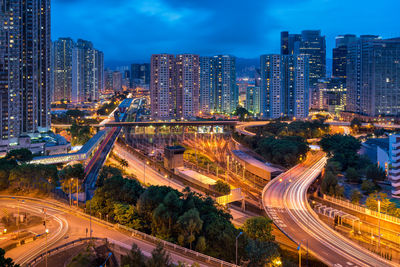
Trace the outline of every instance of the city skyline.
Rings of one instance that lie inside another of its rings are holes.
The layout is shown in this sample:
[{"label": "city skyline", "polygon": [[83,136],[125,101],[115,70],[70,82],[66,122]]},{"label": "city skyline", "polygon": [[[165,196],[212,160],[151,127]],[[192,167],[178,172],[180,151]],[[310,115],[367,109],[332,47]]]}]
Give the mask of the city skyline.
[{"label": "city skyline", "polygon": [[[96,7],[93,7],[94,0],[76,1],[54,0],[52,4],[53,9],[52,24],[52,34],[53,40],[59,37],[81,38],[93,41],[106,55],[105,61],[109,65],[114,60],[122,64],[126,61],[149,61],[151,54],[160,53],[182,54],[187,53],[203,55],[230,54],[243,58],[257,58],[260,54],[279,53],[279,36],[281,31],[298,32],[305,29],[318,30],[326,36],[327,50],[327,58],[332,58],[331,52],[335,44],[335,36],[343,34],[376,34],[386,38],[396,37],[400,33],[396,26],[396,8],[389,8],[399,6],[398,1],[388,0],[379,5],[369,2],[354,1],[350,3],[342,1],[325,1],[322,6],[319,1],[270,1],[266,4],[258,1],[244,5],[239,2],[218,1],[218,3],[206,1],[192,1],[184,3],[173,1],[118,1],[118,3],[106,1],[96,1]],[[365,16],[354,16],[354,9]],[[298,14],[303,14],[301,21]]]}]

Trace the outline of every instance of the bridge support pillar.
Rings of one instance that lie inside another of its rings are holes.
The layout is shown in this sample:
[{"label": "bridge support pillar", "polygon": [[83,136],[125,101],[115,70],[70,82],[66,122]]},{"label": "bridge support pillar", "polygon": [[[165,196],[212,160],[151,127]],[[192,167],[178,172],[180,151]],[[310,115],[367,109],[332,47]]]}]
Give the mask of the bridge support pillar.
[{"label": "bridge support pillar", "polygon": [[243,198],[242,201],[241,207],[242,211],[245,211],[245,198]]}]

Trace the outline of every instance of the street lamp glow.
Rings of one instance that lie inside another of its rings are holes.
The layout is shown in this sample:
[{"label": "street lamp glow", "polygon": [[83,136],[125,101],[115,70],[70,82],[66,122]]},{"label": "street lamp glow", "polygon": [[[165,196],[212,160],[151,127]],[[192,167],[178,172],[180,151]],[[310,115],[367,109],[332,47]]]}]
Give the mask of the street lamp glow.
[{"label": "street lamp glow", "polygon": [[49,229],[47,229],[45,231],[47,235],[49,233]]}]

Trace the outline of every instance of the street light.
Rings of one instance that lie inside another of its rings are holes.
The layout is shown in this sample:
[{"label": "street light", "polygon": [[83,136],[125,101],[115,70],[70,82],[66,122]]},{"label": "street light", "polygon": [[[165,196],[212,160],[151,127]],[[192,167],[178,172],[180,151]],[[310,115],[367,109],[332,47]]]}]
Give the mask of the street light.
[{"label": "street light", "polygon": [[144,179],[144,186],[145,184],[146,175],[145,177],[146,164],[147,166],[149,163],[149,161],[145,161],[147,162],[143,162],[144,172],[144,176],[143,181]]},{"label": "street light", "polygon": [[100,267],[106,267],[106,264],[108,260],[112,255],[112,252],[109,252],[108,256],[105,261],[103,265],[100,265]]},{"label": "street light", "polygon": [[46,242],[45,249],[46,250],[45,255],[45,266],[47,267],[48,263],[48,255],[47,255],[48,253],[47,248],[47,244],[49,229],[45,229],[46,238]]},{"label": "street light", "polygon": [[237,235],[236,240],[236,266],[238,263],[238,238],[244,233],[242,232],[241,232]]},{"label": "street light", "polygon": [[378,246],[380,250],[381,233],[380,232],[380,221],[381,217],[380,208],[380,200],[378,200],[378,211],[379,215],[378,220]]}]

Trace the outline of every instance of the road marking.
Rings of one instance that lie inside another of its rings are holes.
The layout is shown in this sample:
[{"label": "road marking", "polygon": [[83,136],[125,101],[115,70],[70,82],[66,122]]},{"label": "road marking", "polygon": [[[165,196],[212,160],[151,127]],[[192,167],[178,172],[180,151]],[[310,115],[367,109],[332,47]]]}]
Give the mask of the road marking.
[{"label": "road marking", "polygon": [[338,264],[334,264],[334,267],[343,267],[341,264],[337,263]]},{"label": "road marking", "polygon": [[346,262],[346,264],[350,266],[354,265],[354,264],[350,262]]}]

